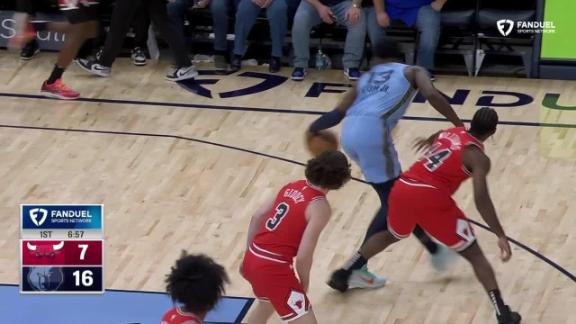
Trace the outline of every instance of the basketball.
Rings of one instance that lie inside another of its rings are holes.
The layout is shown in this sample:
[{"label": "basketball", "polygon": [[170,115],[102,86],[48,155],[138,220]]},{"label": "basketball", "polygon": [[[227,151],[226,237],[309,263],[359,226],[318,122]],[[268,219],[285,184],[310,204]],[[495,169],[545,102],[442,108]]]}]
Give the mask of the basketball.
[{"label": "basketball", "polygon": [[339,147],[339,142],[337,136],[334,132],[327,130],[322,130],[316,134],[307,137],[307,148],[310,153],[314,156],[318,156],[322,153],[329,150],[337,150]]}]

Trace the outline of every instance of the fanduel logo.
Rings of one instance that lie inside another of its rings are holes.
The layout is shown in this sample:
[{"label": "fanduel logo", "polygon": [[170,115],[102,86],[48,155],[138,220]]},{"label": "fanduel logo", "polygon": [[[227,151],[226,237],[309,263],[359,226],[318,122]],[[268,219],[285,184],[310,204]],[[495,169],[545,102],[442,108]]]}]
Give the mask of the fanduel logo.
[{"label": "fanduel logo", "polygon": [[35,225],[39,227],[40,226],[44,223],[47,217],[48,213],[47,209],[35,208],[29,211],[29,216],[32,221]]},{"label": "fanduel logo", "polygon": [[508,36],[512,31],[514,26],[514,22],[512,20],[506,19],[502,19],[497,21],[497,27],[500,33],[504,36]]}]

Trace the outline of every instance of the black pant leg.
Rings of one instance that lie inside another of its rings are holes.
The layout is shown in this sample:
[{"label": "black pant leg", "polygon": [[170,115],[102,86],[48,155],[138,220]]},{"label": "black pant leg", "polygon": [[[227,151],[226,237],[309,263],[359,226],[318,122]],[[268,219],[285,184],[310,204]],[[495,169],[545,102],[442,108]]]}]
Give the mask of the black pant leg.
[{"label": "black pant leg", "polygon": [[173,54],[175,62],[178,68],[189,66],[192,64],[188,56],[189,52],[183,40],[178,35],[170,21],[167,12],[166,0],[146,0],[150,17],[150,18],[159,32],[161,37],[168,43]]},{"label": "black pant leg", "polygon": [[118,54],[120,53],[125,38],[137,8],[142,3],[141,0],[117,0],[112,15],[110,30],[106,39],[100,63],[105,66],[111,67]]},{"label": "black pant leg", "polygon": [[134,46],[137,47],[145,48],[147,43],[149,24],[150,26],[150,20],[148,12],[146,9],[145,5],[141,5],[136,12],[134,18],[133,23],[135,35]]}]

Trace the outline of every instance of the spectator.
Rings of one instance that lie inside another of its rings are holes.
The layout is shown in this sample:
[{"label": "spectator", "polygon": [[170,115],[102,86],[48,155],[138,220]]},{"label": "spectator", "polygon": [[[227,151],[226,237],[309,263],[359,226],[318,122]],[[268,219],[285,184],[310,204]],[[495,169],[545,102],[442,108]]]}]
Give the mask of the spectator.
[{"label": "spectator", "polygon": [[150,19],[146,9],[144,5],[140,5],[135,14],[133,23],[134,37],[134,45],[132,50],[131,57],[133,64],[137,66],[143,66],[147,64],[147,57],[145,53],[145,49],[147,46],[148,32],[150,24]]},{"label": "spectator", "polygon": [[344,72],[349,80],[356,80],[360,77],[359,66],[361,62],[365,43],[366,27],[364,13],[361,9],[360,0],[303,0],[300,4],[296,12],[292,29],[292,37],[295,56],[294,61],[294,69],[292,75],[292,80],[303,80],[309,63],[310,53],[309,45],[311,28],[323,22],[329,24],[336,22],[347,27],[347,34],[345,44],[343,59]]},{"label": "spectator", "polygon": [[177,34],[185,43],[184,27],[184,23],[187,11],[192,7],[200,8],[204,8],[210,5],[213,22],[213,30],[215,35],[214,44],[214,49],[215,53],[214,60],[214,65],[217,70],[226,70],[228,67],[227,56],[228,58],[227,32],[228,32],[229,12],[234,4],[234,0],[169,0],[168,9],[168,14],[173,24]]},{"label": "spectator", "polygon": [[366,8],[366,15],[369,38],[372,44],[376,44],[381,39],[385,36],[385,29],[389,26],[391,21],[400,20],[406,25],[411,27],[415,26],[420,34],[417,55],[417,60],[416,64],[426,68],[432,74],[434,67],[434,56],[440,35],[440,30],[441,16],[440,12],[447,0],[373,0],[374,7]]},{"label": "spectator", "polygon": [[235,31],[235,41],[233,55],[231,64],[232,70],[239,70],[241,67],[241,61],[247,49],[246,43],[248,36],[260,13],[264,9],[266,13],[270,27],[270,32],[272,43],[272,50],[269,68],[270,73],[277,73],[281,68],[281,59],[283,55],[283,44],[287,28],[288,20],[288,8],[286,0],[241,0],[238,5],[238,9],[236,14]]},{"label": "spectator", "polygon": [[188,51],[181,38],[177,37],[173,30],[173,26],[170,22],[167,13],[167,8],[165,0],[117,0],[115,8],[112,15],[112,20],[109,33],[106,39],[104,49],[100,57],[96,60],[82,59],[76,61],[81,68],[90,73],[103,77],[108,77],[111,73],[111,67],[121,49],[126,34],[129,28],[133,16],[140,5],[144,5],[151,19],[161,35],[168,43],[171,49],[175,59],[176,68],[166,76],[166,79],[172,81],[179,81],[189,79],[196,77],[198,73],[194,67],[188,55]]}]

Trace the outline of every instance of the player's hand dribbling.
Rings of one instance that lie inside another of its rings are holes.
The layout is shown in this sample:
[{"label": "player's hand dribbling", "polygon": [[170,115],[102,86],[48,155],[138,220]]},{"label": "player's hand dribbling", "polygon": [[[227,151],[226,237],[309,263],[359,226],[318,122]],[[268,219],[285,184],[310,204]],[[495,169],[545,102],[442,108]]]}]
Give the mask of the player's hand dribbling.
[{"label": "player's hand dribbling", "polygon": [[512,255],[511,248],[508,240],[506,236],[499,237],[498,244],[498,245],[501,251],[501,259],[504,263],[505,262],[509,261]]}]

